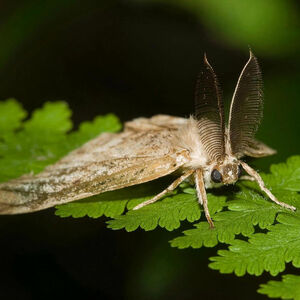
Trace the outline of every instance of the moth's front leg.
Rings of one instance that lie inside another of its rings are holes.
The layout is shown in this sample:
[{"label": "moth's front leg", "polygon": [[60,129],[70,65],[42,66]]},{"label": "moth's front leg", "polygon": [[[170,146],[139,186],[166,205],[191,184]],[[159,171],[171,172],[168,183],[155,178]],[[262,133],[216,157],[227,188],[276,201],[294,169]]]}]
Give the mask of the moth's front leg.
[{"label": "moth's front leg", "polygon": [[239,180],[248,181],[255,181],[255,178],[251,176],[247,175],[242,175],[239,179]]},{"label": "moth's front leg", "polygon": [[289,209],[294,211],[297,209],[293,206],[280,201],[272,194],[270,190],[266,188],[264,183],[261,177],[257,172],[244,162],[242,161],[240,161],[241,164],[243,168],[258,184],[261,190],[265,192],[272,201],[281,206]]},{"label": "moth's front leg", "polygon": [[190,170],[186,172],[174,181],[173,183],[160,193],[158,194],[154,197],[153,198],[143,202],[140,204],[134,207],[133,210],[136,210],[141,208],[147,205],[155,202],[162,198],[163,196],[172,191],[186,179],[194,173],[194,170]]},{"label": "moth's front leg", "polygon": [[207,220],[210,226],[210,228],[214,228],[214,224],[210,216],[208,208],[207,198],[204,180],[203,173],[203,172],[201,169],[197,169],[194,174],[195,179],[195,183],[197,194],[198,200],[201,205],[203,205],[204,212]]}]

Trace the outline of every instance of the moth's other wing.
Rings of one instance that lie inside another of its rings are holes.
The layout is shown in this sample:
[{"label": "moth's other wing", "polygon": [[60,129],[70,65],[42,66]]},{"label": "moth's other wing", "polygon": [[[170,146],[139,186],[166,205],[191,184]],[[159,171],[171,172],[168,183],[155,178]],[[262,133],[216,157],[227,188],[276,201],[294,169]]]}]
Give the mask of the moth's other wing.
[{"label": "moth's other wing", "polygon": [[262,157],[273,155],[277,153],[277,151],[268,146],[261,142],[255,139],[251,140],[253,141],[249,141],[248,146],[244,148],[244,155],[257,158]]},{"label": "moth's other wing", "polygon": [[48,170],[54,167],[64,168],[87,161],[100,161],[124,157],[155,156],[159,157],[181,149],[175,149],[172,142],[175,134],[180,128],[186,124],[188,120],[184,118],[175,117],[167,115],[157,115],[150,118],[138,118],[125,123],[124,131],[120,133],[103,133],[98,137],[86,143],[81,147],[73,151],[55,164],[45,169]]},{"label": "moth's other wing", "polygon": [[36,176],[27,175],[0,185],[0,214],[12,214],[30,212],[77,200],[101,193],[153,180],[171,173],[177,169],[189,160],[188,151],[174,148],[171,143],[173,132],[178,129],[163,128],[154,130],[136,131],[129,128],[118,134],[103,134],[74,151]]},{"label": "moth's other wing", "polygon": [[133,120],[126,123],[125,124],[125,129],[131,129],[137,131],[159,130],[166,129],[177,130],[188,122],[188,119],[184,118],[167,115],[156,115],[150,118],[138,118]]}]

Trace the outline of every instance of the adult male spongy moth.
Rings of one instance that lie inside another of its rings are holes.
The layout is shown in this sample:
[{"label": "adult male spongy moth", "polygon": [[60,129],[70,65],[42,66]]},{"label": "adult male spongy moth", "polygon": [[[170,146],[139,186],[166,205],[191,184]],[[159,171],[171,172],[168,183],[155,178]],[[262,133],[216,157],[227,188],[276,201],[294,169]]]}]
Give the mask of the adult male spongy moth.
[{"label": "adult male spongy moth", "polygon": [[257,157],[272,155],[275,151],[254,138],[255,133],[262,118],[263,102],[262,80],[261,72],[256,58],[250,50],[250,57],[239,77],[231,103],[228,126],[225,126],[223,104],[217,78],[205,55],[203,68],[197,81],[195,99],[196,105],[195,114],[188,119],[163,115],[157,115],[151,118],[139,118],[125,124],[124,131],[116,134],[108,133],[102,134],[66,156],[55,164],[47,167],[44,171],[37,175],[26,175],[14,180],[0,184],[0,214],[13,214],[30,212],[77,200],[108,191],[119,189],[153,180],[175,172],[180,175],[171,185],[153,198],[135,207],[137,209],[156,201],[175,188],[186,179],[191,179],[195,184],[199,203],[203,205],[206,217],[211,227],[213,227],[207,204],[206,188],[217,187],[223,184],[233,184],[239,179],[243,168],[275,204],[294,210],[293,206],[281,202],[266,188],[260,175],[248,165],[240,159],[244,156]]}]

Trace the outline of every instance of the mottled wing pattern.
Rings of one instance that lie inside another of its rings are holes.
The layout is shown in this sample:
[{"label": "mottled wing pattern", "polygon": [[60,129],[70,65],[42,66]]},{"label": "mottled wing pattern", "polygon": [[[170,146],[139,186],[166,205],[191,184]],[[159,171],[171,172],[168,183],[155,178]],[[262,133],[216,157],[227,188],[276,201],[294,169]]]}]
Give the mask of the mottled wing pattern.
[{"label": "mottled wing pattern", "polygon": [[101,193],[153,180],[171,173],[177,169],[189,160],[188,153],[185,149],[177,149],[172,146],[173,133],[177,131],[181,125],[186,123],[186,119],[164,116],[155,116],[151,119],[141,118],[127,123],[123,132],[115,134],[105,133],[87,143],[80,148],[75,150],[55,164],[47,167],[44,171],[37,175],[26,175],[14,180],[0,184],[0,214],[10,214],[30,212],[77,200]]},{"label": "mottled wing pattern", "polygon": [[217,78],[211,66],[207,60],[206,56],[204,56],[204,65],[202,70],[199,75],[196,86],[195,99],[195,115],[199,128],[199,133],[201,141],[207,154],[211,160],[219,160],[223,158],[225,153],[224,140],[224,132],[225,128],[224,121],[224,113],[222,97]]},{"label": "mottled wing pattern", "polygon": [[252,142],[255,134],[261,121],[263,114],[263,85],[261,72],[256,58],[250,51],[250,57],[242,71],[238,80],[233,97],[230,110],[229,121],[229,137],[232,153],[238,157],[245,155],[249,146]]}]

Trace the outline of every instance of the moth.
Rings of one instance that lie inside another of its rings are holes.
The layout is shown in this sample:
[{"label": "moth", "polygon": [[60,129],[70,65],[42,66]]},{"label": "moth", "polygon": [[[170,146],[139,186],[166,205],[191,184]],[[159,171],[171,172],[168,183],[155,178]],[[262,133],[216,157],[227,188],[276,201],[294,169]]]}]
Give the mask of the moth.
[{"label": "moth", "polygon": [[293,206],[280,202],[265,185],[260,175],[240,158],[245,156],[256,157],[264,157],[277,152],[258,140],[254,137],[262,118],[263,106],[263,90],[261,70],[256,58],[250,50],[250,56],[240,75],[232,99],[227,127],[225,123],[223,102],[218,81],[213,69],[204,54],[203,68],[196,83],[195,102],[195,114],[189,118],[183,118],[164,115],[157,115],[150,118],[138,118],[126,123],[122,133],[104,133],[73,151],[53,165],[49,166],[36,176],[29,174],[13,180],[0,184],[0,214],[14,214],[31,212],[92,196],[97,194],[147,182],[173,173],[178,176],[173,183],[160,193],[151,199],[138,205],[133,209],[139,209],[160,199],[173,190],[181,183],[186,180],[192,181],[195,185],[198,201],[203,207],[207,220],[212,228],[214,226],[208,208],[206,189],[235,183],[240,177],[243,170],[248,174],[248,178],[257,182],[260,188],[272,201],[288,209],[295,210]]}]

